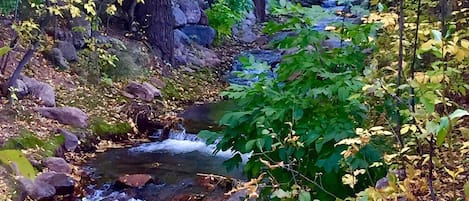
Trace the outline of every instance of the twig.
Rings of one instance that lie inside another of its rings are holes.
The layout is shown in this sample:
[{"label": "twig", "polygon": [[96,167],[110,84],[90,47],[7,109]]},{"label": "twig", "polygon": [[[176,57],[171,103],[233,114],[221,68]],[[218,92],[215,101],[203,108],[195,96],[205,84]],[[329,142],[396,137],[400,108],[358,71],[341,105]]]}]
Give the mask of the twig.
[{"label": "twig", "polygon": [[429,144],[430,146],[429,158],[428,162],[429,168],[428,181],[429,189],[432,201],[436,201],[437,200],[436,197],[435,192],[433,188],[433,162],[434,146],[433,148],[434,138],[432,134],[431,137]]},{"label": "twig", "polygon": [[[404,0],[400,0],[399,3],[399,41],[398,70],[397,85],[398,87],[396,92],[396,96],[400,98],[400,91],[399,87],[401,84],[403,65],[403,40],[404,34],[403,36],[404,28]],[[403,140],[400,132],[402,124],[401,119],[399,107],[398,103],[397,110],[397,121],[396,132],[398,140],[402,148],[404,147]]]}]

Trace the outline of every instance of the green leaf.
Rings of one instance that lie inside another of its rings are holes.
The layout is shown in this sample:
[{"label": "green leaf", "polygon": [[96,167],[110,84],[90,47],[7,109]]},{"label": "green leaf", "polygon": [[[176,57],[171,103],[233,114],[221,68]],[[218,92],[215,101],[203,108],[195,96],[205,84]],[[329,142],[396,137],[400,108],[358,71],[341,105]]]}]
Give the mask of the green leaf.
[{"label": "green leaf", "polygon": [[197,136],[202,139],[206,140],[206,144],[212,144],[217,140],[220,135],[216,132],[214,132],[206,130],[203,130],[199,132]]},{"label": "green leaf", "polygon": [[465,110],[459,109],[458,109],[451,114],[449,116],[451,120],[458,119],[464,116],[465,116],[469,115],[469,112]]},{"label": "green leaf", "polygon": [[13,168],[14,167],[18,169],[21,175],[30,179],[34,179],[36,175],[36,171],[31,164],[20,150],[1,150],[0,153],[0,162],[4,164],[6,164],[12,167]]},{"label": "green leaf", "polygon": [[247,153],[248,152],[249,152],[253,150],[253,148],[257,141],[257,139],[253,139],[255,140],[250,140],[247,142],[245,148]]},{"label": "green leaf", "polygon": [[9,50],[10,52],[10,47],[6,46],[2,47],[0,49],[0,57],[1,57],[7,53]]},{"label": "green leaf", "polygon": [[310,192],[306,191],[301,191],[299,195],[299,201],[311,201],[311,197]]},{"label": "green leaf", "polygon": [[467,181],[464,185],[464,193],[466,198],[469,198],[469,181]]},{"label": "green leaf", "polygon": [[448,117],[444,117],[440,119],[440,125],[438,129],[437,138],[437,145],[440,146],[442,145],[448,133],[449,127],[449,121]]}]

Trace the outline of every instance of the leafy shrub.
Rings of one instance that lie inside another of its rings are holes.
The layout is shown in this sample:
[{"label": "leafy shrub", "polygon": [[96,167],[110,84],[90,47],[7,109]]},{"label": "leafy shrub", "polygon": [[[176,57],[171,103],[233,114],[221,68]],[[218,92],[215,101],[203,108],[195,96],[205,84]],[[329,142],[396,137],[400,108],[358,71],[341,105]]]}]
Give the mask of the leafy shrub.
[{"label": "leafy shrub", "polygon": [[[328,35],[307,28],[299,30],[297,36],[288,37],[276,46],[287,49],[294,47],[300,48],[299,52],[285,57],[276,72],[277,78],[267,78],[267,75],[259,75],[260,81],[250,86],[233,85],[224,94],[237,103],[236,109],[225,114],[219,123],[226,128],[220,133],[205,131],[201,133],[202,137],[210,138],[207,142],[212,142],[221,135],[221,139],[217,146],[219,150],[232,149],[241,153],[254,153],[246,164],[245,170],[249,177],[255,178],[265,173],[270,176],[268,186],[276,186],[276,188],[264,188],[264,196],[273,196],[274,200],[288,198],[297,200],[299,195],[293,192],[302,192],[305,197],[310,189],[314,192],[313,197],[323,200],[330,200],[338,197],[342,198],[354,194],[354,190],[366,188],[383,175],[384,171],[379,167],[370,167],[370,165],[381,160],[380,153],[367,142],[359,145],[360,149],[356,150],[350,155],[345,155],[350,151],[347,139],[352,138],[365,141],[365,137],[355,130],[366,126],[368,109],[360,97],[355,95],[361,92],[363,85],[361,81],[365,58],[361,50],[370,47],[368,35],[374,28],[370,25],[349,27],[343,31],[352,44],[342,49],[324,50],[321,45]],[[242,161],[238,154],[224,163],[231,168],[237,165]],[[344,180],[349,179],[349,175],[361,182],[349,186]],[[245,68],[264,66],[250,63]]]},{"label": "leafy shrub", "polygon": [[2,2],[0,2],[0,14],[7,14],[11,12],[16,8],[17,4],[17,1],[19,0],[2,0]]},{"label": "leafy shrub", "polygon": [[217,0],[217,2],[213,4],[211,8],[206,11],[207,16],[210,24],[217,32],[217,38],[220,39],[224,37],[229,37],[232,33],[232,26],[242,21],[245,16],[252,8],[252,2],[249,0]]}]

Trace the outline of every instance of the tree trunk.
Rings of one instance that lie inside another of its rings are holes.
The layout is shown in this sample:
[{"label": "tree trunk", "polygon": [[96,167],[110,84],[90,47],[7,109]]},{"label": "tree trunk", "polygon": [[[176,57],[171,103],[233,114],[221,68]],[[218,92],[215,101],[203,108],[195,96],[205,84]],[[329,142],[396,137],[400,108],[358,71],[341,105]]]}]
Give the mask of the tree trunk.
[{"label": "tree trunk", "polygon": [[265,0],[254,0],[255,9],[255,13],[258,22],[265,22],[266,20],[266,11],[265,13],[266,5]]},{"label": "tree trunk", "polygon": [[163,60],[173,65],[174,65],[174,45],[173,28],[175,23],[174,18],[172,14],[172,5],[171,0],[146,0],[144,5],[138,5],[137,12],[135,13],[137,20],[140,24],[144,24],[148,21],[149,26],[147,32],[148,40],[152,47],[155,52],[160,55]]}]

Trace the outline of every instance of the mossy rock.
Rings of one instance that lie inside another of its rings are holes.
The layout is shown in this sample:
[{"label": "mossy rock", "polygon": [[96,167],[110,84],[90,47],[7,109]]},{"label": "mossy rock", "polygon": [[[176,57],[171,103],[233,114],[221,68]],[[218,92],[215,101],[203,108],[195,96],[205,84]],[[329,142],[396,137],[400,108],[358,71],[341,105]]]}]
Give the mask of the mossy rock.
[{"label": "mossy rock", "polygon": [[132,132],[132,128],[129,123],[125,122],[121,122],[113,124],[109,123],[102,119],[97,119],[92,122],[91,128],[94,134],[98,137],[102,139],[115,140],[120,140],[128,138],[127,134]]}]

